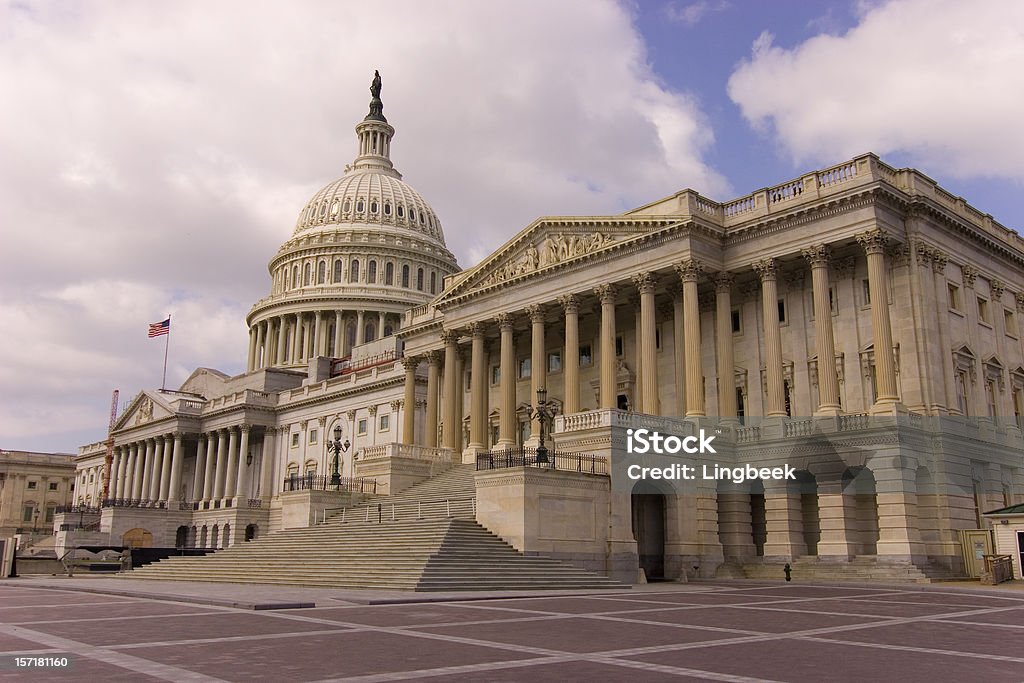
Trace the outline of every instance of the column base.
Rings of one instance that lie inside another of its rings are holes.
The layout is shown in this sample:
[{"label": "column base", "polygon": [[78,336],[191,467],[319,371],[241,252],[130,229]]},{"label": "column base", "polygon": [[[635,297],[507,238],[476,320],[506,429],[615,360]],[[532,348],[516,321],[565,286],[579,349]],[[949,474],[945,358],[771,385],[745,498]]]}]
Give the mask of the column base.
[{"label": "column base", "polygon": [[842,410],[837,406],[829,406],[825,407],[821,407],[813,413],[813,417],[836,417],[842,413]]},{"label": "column base", "polygon": [[481,444],[470,444],[462,451],[462,464],[475,464],[478,453],[485,453],[488,449]]},{"label": "column base", "polygon": [[897,400],[885,400],[883,401],[876,401],[871,407],[868,412],[872,415],[905,415],[909,412],[906,406]]}]

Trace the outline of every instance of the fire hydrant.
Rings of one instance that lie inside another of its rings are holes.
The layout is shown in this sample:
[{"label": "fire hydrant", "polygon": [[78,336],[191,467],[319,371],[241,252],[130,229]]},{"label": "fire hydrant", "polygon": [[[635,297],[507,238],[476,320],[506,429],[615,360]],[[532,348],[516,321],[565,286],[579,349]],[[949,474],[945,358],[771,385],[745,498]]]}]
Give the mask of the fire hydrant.
[{"label": "fire hydrant", "polygon": [[787,582],[791,582],[791,577],[792,569],[790,564],[786,563],[784,567],[785,579]]}]

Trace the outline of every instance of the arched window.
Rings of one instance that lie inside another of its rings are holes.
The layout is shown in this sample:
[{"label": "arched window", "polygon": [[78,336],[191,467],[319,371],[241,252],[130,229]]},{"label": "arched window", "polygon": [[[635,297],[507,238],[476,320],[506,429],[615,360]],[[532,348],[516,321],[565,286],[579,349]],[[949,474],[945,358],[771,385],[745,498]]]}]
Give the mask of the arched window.
[{"label": "arched window", "polygon": [[410,209],[410,220],[415,221],[416,219],[416,214],[415,209]]},{"label": "arched window", "polygon": [[327,209],[328,207],[326,202],[322,202],[324,203],[320,203],[319,213],[320,217],[322,217],[326,215]]},{"label": "arched window", "polygon": [[364,331],[364,343],[371,342],[376,339],[376,328],[374,322],[369,322],[365,324]]},{"label": "arched window", "polygon": [[363,200],[359,200],[356,204],[356,212],[361,214],[364,210],[364,204]]},{"label": "arched window", "polygon": [[311,265],[308,261],[304,266],[303,285],[308,286],[311,282]]},{"label": "arched window", "polygon": [[421,266],[417,271],[417,282],[416,287],[418,291],[424,291],[424,271]]},{"label": "arched window", "polygon": [[367,283],[372,284],[376,284],[377,268],[377,262],[374,260],[369,260],[367,268]]},{"label": "arched window", "polygon": [[384,213],[385,215],[390,216],[392,212],[392,208],[390,204],[391,203],[385,203],[384,208]]},{"label": "arched window", "polygon": [[436,272],[432,271],[430,275],[430,293],[435,294],[436,292],[437,276]]},{"label": "arched window", "polygon": [[393,285],[394,275],[394,264],[388,261],[385,265],[384,285]]},{"label": "arched window", "polygon": [[350,201],[346,199],[343,205],[343,212],[346,214],[350,212],[351,206]]},{"label": "arched window", "polygon": [[305,462],[304,469],[304,473],[308,475],[315,475],[317,468],[317,464],[315,460],[310,459]]},{"label": "arched window", "polygon": [[397,208],[397,216],[400,218],[404,218],[404,206],[400,205]]},{"label": "arched window", "polygon": [[359,275],[359,268],[360,264],[358,259],[354,259],[351,264],[350,271],[349,281],[354,283],[358,281]]},{"label": "arched window", "polygon": [[296,289],[299,285],[299,270],[298,265],[293,265],[292,272],[291,286]]},{"label": "arched window", "polygon": [[324,284],[326,280],[326,262],[322,260],[318,263],[317,278],[317,284]]},{"label": "arched window", "polygon": [[355,345],[356,339],[356,327],[354,323],[349,323],[346,328],[347,346],[350,348]]},{"label": "arched window", "polygon": [[285,268],[283,273],[284,277],[284,287],[286,290],[290,288],[290,284],[291,282],[290,277],[290,273],[289,269]]},{"label": "arched window", "polygon": [[407,289],[410,285],[410,269],[407,264],[402,266],[402,277],[401,286]]},{"label": "arched window", "polygon": [[370,210],[372,214],[376,214],[378,211],[378,204],[376,201],[372,201],[370,205]]},{"label": "arched window", "polygon": [[339,209],[339,203],[338,199],[334,199],[331,205],[330,215],[333,217],[337,216]]},{"label": "arched window", "polygon": [[343,267],[341,259],[336,259],[334,263],[333,282],[338,283],[342,282],[343,272]]},{"label": "arched window", "polygon": [[393,328],[390,324],[386,324],[384,328],[383,336],[385,337],[392,336],[393,332]]}]

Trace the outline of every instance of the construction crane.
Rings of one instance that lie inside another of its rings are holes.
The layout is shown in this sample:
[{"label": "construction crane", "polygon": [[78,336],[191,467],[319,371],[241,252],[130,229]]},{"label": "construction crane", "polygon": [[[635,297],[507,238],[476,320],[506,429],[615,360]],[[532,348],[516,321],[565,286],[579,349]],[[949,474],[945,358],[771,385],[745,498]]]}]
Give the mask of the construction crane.
[{"label": "construction crane", "polygon": [[119,390],[115,389],[112,394],[109,419],[108,434],[106,442],[106,452],[104,460],[103,485],[101,501],[109,499],[110,495],[110,484],[112,477],[112,470],[114,442],[113,431],[116,420],[119,394]]}]

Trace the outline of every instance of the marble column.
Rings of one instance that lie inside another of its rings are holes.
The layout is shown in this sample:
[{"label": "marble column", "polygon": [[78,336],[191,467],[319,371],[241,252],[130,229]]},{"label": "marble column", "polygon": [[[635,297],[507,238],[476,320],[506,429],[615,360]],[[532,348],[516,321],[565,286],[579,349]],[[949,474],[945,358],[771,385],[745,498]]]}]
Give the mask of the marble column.
[{"label": "marble column", "polygon": [[110,471],[107,489],[107,498],[115,499],[119,497],[117,493],[117,488],[119,481],[119,473],[122,463],[122,448],[119,446],[114,448],[114,456],[110,466]]},{"label": "marble column", "polygon": [[834,415],[839,413],[841,406],[839,396],[838,378],[835,369],[835,349],[829,289],[829,251],[827,245],[817,244],[803,250],[803,255],[811,267],[815,323],[815,342],[817,355],[818,399],[817,415]]},{"label": "marble column", "polygon": [[343,336],[342,313],[340,310],[335,310],[334,346],[333,355],[335,357],[343,357]]},{"label": "marble column", "polygon": [[596,287],[595,291],[601,304],[600,343],[600,397],[599,408],[608,409],[617,409],[617,365],[615,351],[616,330],[615,319],[615,304],[617,291],[614,285],[604,284]]},{"label": "marble column", "polygon": [[497,448],[512,448],[516,445],[515,425],[516,421],[515,416],[516,379],[515,366],[514,327],[512,314],[503,313],[496,316],[500,334],[500,411],[499,434]]},{"label": "marble column", "polygon": [[731,291],[735,277],[729,272],[719,272],[714,278],[716,297],[716,358],[718,381],[718,410],[719,416],[728,420],[737,416],[737,408],[734,373]]},{"label": "marble column", "polygon": [[151,500],[151,489],[153,469],[154,449],[154,439],[147,439],[143,442],[145,447],[144,454],[140,454],[141,462],[141,473],[138,499],[147,501]]},{"label": "marble column", "polygon": [[257,346],[256,369],[261,369],[267,367],[268,363],[268,352],[269,344],[268,337],[270,333],[270,321],[266,320],[259,323],[257,330]]},{"label": "marble column", "polygon": [[686,415],[686,380],[684,315],[683,310],[682,285],[673,295],[673,324],[675,352],[674,357],[674,378],[675,382],[674,391],[676,399],[676,415],[681,417]]},{"label": "marble column", "polygon": [[444,401],[442,447],[458,450],[460,441],[459,432],[461,428],[457,423],[457,400],[460,400],[457,371],[458,340],[459,334],[454,330],[443,330],[440,335],[445,347],[444,384]]},{"label": "marble column", "polygon": [[315,312],[314,327],[314,332],[312,338],[313,357],[323,355],[321,347],[324,335],[323,312],[319,310]]},{"label": "marble column", "polygon": [[146,452],[148,447],[147,442],[140,442],[135,445],[135,451],[134,468],[132,476],[132,500],[141,500],[143,496],[144,486],[144,475]]},{"label": "marble column", "polygon": [[471,374],[471,424],[469,450],[475,453],[486,449],[487,400],[486,353],[484,334],[484,325],[478,322],[470,324],[469,331],[472,339]]},{"label": "marble column", "polygon": [[675,266],[682,282],[683,321],[686,371],[686,417],[704,417],[706,413],[701,351],[700,313],[698,297],[698,281],[703,272],[703,264],[696,260],[691,259],[681,262]]},{"label": "marble column", "polygon": [[161,490],[161,499],[167,501],[168,508],[175,501],[181,497],[181,469],[185,455],[182,450],[184,435],[180,432],[174,432],[174,442],[171,448],[171,469],[167,483],[167,490]]},{"label": "marble column", "polygon": [[277,337],[276,360],[277,365],[284,365],[286,362],[286,346],[287,348],[286,333],[287,325],[284,316],[277,317]]},{"label": "marble column", "polygon": [[360,345],[364,343],[365,339],[364,318],[364,311],[362,310],[357,311],[356,336],[356,345]]},{"label": "marble column", "polygon": [[294,320],[291,326],[289,346],[289,364],[296,365],[299,361],[299,353],[298,346],[300,335],[299,329],[301,320],[299,313],[291,314]]},{"label": "marble column", "polygon": [[193,480],[192,497],[192,501],[200,501],[204,498],[203,493],[205,479],[206,459],[206,435],[200,434],[197,441],[196,461]]},{"label": "marble column", "polygon": [[260,492],[260,497],[265,500],[269,500],[273,494],[273,472],[274,468],[273,457],[275,441],[278,430],[271,428],[267,428],[264,433],[261,454],[260,469],[261,467]]},{"label": "marble column", "polygon": [[209,434],[207,442],[207,450],[206,469],[204,477],[204,502],[209,503],[215,498],[217,472],[220,468],[221,453],[217,443],[223,443],[224,439],[223,432],[215,430]]},{"label": "marble column", "polygon": [[256,366],[256,352],[257,342],[255,330],[252,326],[249,329],[249,337],[248,360],[247,371],[250,372],[254,370]]},{"label": "marble column", "polygon": [[415,387],[415,375],[420,359],[416,357],[406,357],[402,359],[402,364],[405,370],[404,401],[404,409],[401,443],[411,445],[415,443],[415,402],[416,398]]},{"label": "marble column", "polygon": [[856,236],[867,254],[868,277],[871,297],[872,330],[873,334],[877,396],[875,407],[893,406],[898,400],[890,316],[888,302],[888,273],[884,250],[889,239],[883,230],[876,228]]},{"label": "marble column", "polygon": [[[531,324],[531,392],[527,402],[534,406],[540,390],[546,389],[545,314],[543,307],[536,305],[531,305],[526,308]],[[530,440],[531,444],[539,443],[540,435],[540,420],[531,420],[531,427]]]},{"label": "marble column", "polygon": [[235,496],[236,490],[235,491],[238,463],[238,428],[230,428],[228,431],[228,438],[227,459],[222,482],[223,490],[218,485],[218,489],[223,491],[220,497],[224,499],[231,499]]},{"label": "marble column", "polygon": [[234,495],[240,499],[248,499],[248,492],[244,487],[245,483],[247,466],[247,457],[249,453],[249,447],[251,427],[248,423],[240,426],[240,433],[237,466],[235,478]]},{"label": "marble column", "polygon": [[777,267],[774,259],[765,259],[752,264],[761,279],[767,392],[767,417],[786,416],[782,353],[778,309],[777,282]]},{"label": "marble column", "polygon": [[153,439],[153,454],[150,460],[150,471],[147,480],[148,489],[145,496],[151,501],[158,501],[163,467],[164,437],[160,436]]},{"label": "marble column", "polygon": [[565,348],[563,356],[563,390],[564,398],[563,411],[565,415],[580,412],[579,352],[579,333],[578,322],[579,302],[575,295],[570,294],[559,297],[559,302],[563,307],[565,323]]},{"label": "marble column", "polygon": [[423,437],[423,444],[432,448],[437,447],[438,423],[439,378],[440,364],[440,354],[436,351],[430,351],[427,355],[428,370],[425,425]]},{"label": "marble column", "polygon": [[167,501],[170,488],[170,478],[171,474],[174,442],[171,435],[164,435],[163,440],[163,451],[161,464],[159,485],[156,498],[160,501]]},{"label": "marble column", "polygon": [[634,276],[633,281],[640,294],[640,315],[641,327],[639,331],[640,349],[639,353],[643,392],[640,410],[646,414],[660,415],[659,386],[658,382],[655,296],[656,278],[652,273],[646,272]]},{"label": "marble column", "polygon": [[948,255],[935,249],[932,253],[932,268],[934,281],[935,297],[938,313],[939,351],[942,361],[941,369],[944,389],[942,402],[947,413],[958,409],[956,396],[955,373],[953,361],[951,336],[949,328],[949,316],[945,313],[950,305],[948,298],[948,284],[945,276],[945,272],[948,261]]}]

